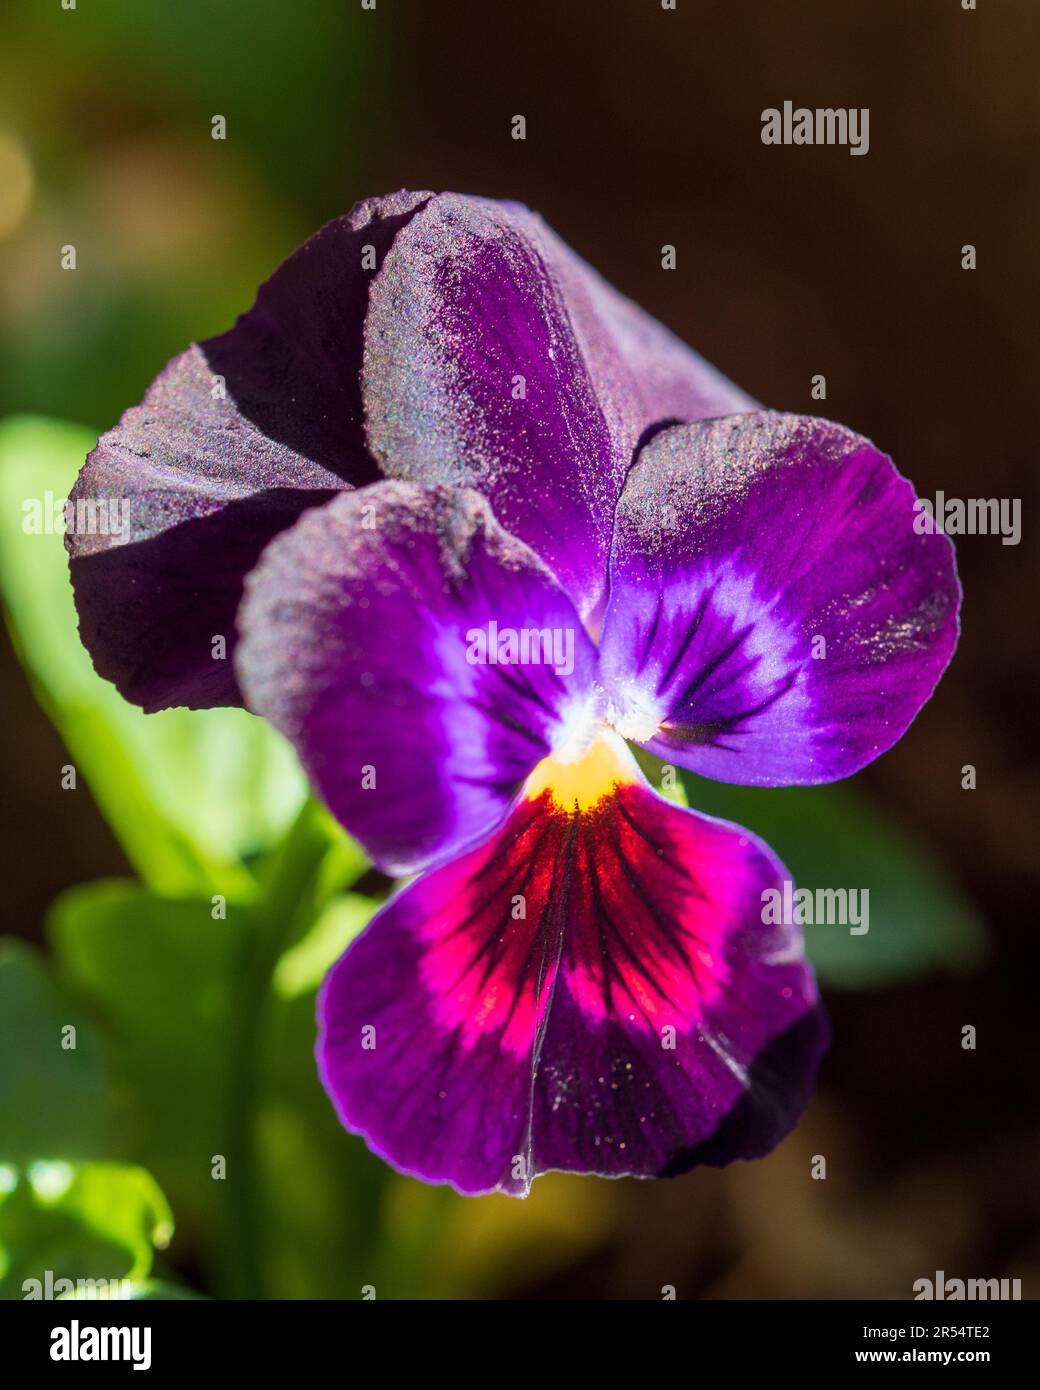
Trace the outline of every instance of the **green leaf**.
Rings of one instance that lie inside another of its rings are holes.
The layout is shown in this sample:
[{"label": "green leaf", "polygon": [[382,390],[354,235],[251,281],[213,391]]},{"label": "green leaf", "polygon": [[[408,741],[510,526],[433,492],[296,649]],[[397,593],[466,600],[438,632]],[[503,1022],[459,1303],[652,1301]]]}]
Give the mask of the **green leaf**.
[{"label": "green leaf", "polygon": [[[20,1172],[9,1170],[0,1189],[0,1297],[25,1297],[27,1280],[70,1280],[143,1280],[151,1270],[155,1249],[166,1249],[174,1229],[171,1209],[155,1180],[142,1168],[112,1163],[94,1163],[77,1166],[62,1162],[36,1162]],[[54,1293],[71,1292],[58,1285]]]},{"label": "green leaf", "polygon": [[[313,991],[273,999],[264,1048],[265,1091],[261,1101],[259,1133],[268,1297],[360,1299],[362,1286],[373,1283],[382,1288],[388,1255],[385,1249],[385,1202],[397,1183],[417,1190],[419,1207],[436,1206],[443,1193],[396,1176],[358,1137],[344,1131],[320,1082],[314,1061],[315,1001]],[[422,1251],[417,1252],[418,1268],[423,1268]],[[396,1248],[388,1257],[396,1259],[402,1252]]]},{"label": "green leaf", "polygon": [[61,733],[76,768],[120,840],[131,862],[151,888],[170,895],[204,892],[247,897],[255,886],[242,861],[270,849],[297,815],[307,788],[290,747],[270,726],[242,710],[170,710],[146,716],[97,676],[80,641],[62,534],[53,519],[95,441],[92,433],[76,425],[29,417],[13,417],[0,424],[0,584],[15,646],[33,681],[38,698]]},{"label": "green leaf", "polygon": [[19,1165],[38,1159],[97,1157],[101,1152],[101,1100],[103,1084],[100,1040],[94,1028],[51,981],[39,953],[20,941],[0,941],[0,1162]]},{"label": "green leaf", "polygon": [[[313,983],[321,955],[336,949],[336,930],[355,930],[374,904],[354,905],[334,931],[335,910],[316,936],[303,930],[299,945],[282,954],[290,989],[257,994],[254,969],[266,929],[261,917],[270,912],[288,929],[281,905],[309,899],[289,863],[254,905],[229,907],[226,921],[212,921],[208,900],[163,900],[132,884],[109,882],[73,889],[56,900],[47,927],[63,978],[109,1020],[109,1059],[113,1080],[109,1118],[127,1154],[153,1171],[174,1205],[183,1236],[224,1291],[237,1292],[232,1246],[243,1239],[239,1194],[248,1180],[234,1122],[243,1103],[256,1145],[256,1201],[250,1199],[249,1218],[259,1228],[266,1294],[275,1297],[357,1297],[379,1233],[379,1199],[390,1170],[340,1127],[316,1074]],[[314,837],[324,844],[324,813],[310,815],[297,854],[304,858]],[[341,876],[350,856],[333,842],[331,858]],[[226,1178],[213,1180],[213,1156],[227,1156]],[[254,1036],[247,1024],[252,1009],[260,1011]]]},{"label": "green leaf", "polygon": [[187,1224],[213,1222],[221,1184],[210,1179],[212,1156],[226,1151],[228,1043],[234,1023],[235,989],[249,932],[249,909],[229,905],[226,920],[213,920],[208,899],[162,899],[133,884],[108,881],[72,889],[58,898],[49,913],[48,930],[62,976],[108,1020],[112,1087],[109,1122],[128,1152],[154,1172]]},{"label": "green leaf", "polygon": [[114,1286],[102,1285],[95,1288],[82,1286],[61,1294],[58,1301],[91,1301],[113,1299],[132,1301],[160,1301],[201,1300],[204,1296],[167,1281],[157,1280],[132,1281],[124,1279]]},{"label": "green leaf", "polygon": [[953,872],[919,839],[877,808],[864,793],[846,783],[807,788],[759,789],[713,782],[683,771],[682,775],[691,808],[754,831],[779,855],[799,889],[837,888],[869,890],[868,932],[855,936],[846,925],[806,925],[807,950],[824,985],[849,988],[880,988],[936,970],[964,971],[974,967],[985,950],[982,922],[959,891]]},{"label": "green leaf", "polygon": [[274,985],[277,992],[287,998],[315,992],[329,969],[364,928],[381,904],[360,894],[349,893],[335,899],[326,906],[303,939],[283,953],[275,969]]},{"label": "green leaf", "polygon": [[140,1283],[131,1284],[127,1292],[127,1297],[134,1301],[170,1301],[199,1300],[204,1296],[167,1281],[148,1280]]}]

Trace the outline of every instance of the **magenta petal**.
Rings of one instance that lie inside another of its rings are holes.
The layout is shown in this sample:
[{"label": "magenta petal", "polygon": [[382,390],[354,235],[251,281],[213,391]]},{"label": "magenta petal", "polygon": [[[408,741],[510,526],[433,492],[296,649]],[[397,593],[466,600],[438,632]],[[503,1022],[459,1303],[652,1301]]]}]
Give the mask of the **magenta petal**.
[{"label": "magenta petal", "polygon": [[719,1164],[765,1155],[791,1130],[809,1101],[828,1032],[797,924],[763,924],[764,892],[781,889],[786,873],[767,847],[746,831],[668,803],[641,781],[625,785],[581,816],[574,845],[564,944],[541,1049],[534,1094],[533,1170],[562,1168],[613,1176],[668,1176],[702,1163]]},{"label": "magenta petal", "polygon": [[619,502],[612,555],[611,594],[603,629],[602,664],[616,728],[661,756],[716,780],[765,785],[820,783],[848,776],[893,745],[930,695],[956,647],[960,593],[952,544],[947,537],[915,528],[914,490],[870,441],[838,425],[814,418],[763,412],[664,430],[641,452]]},{"label": "magenta petal", "polygon": [[[318,1065],[321,1077],[345,1127],[364,1135],[371,1148],[397,1167],[431,1182],[449,1182],[465,1194],[495,1190],[524,1194],[529,1187],[530,1117],[533,1059],[559,952],[559,924],[548,914],[549,884],[556,872],[544,855],[547,839],[543,821],[528,804],[513,812],[506,827],[485,845],[424,876],[394,897],[328,974],[319,999]],[[526,894],[527,917],[516,920],[512,901],[515,894]]]},{"label": "magenta petal", "polygon": [[537,216],[516,204],[445,194],[432,198],[400,232],[373,287],[366,337],[364,388],[369,444],[388,475],[420,481],[473,486],[489,498],[501,524],[532,547],[553,569],[585,618],[602,600],[614,506],[639,438],[648,426],[666,420],[689,420],[752,408],[753,402],[695,353],[613,289],[572,252]]},{"label": "magenta petal", "polygon": [[178,704],[200,707],[241,702],[231,659],[214,659],[214,637],[224,637],[229,657],[235,644],[234,618],[244,579],[269,539],[338,490],[367,483],[378,475],[362,433],[360,383],[363,326],[373,269],[365,267],[362,250],[370,244],[379,258],[426,195],[404,193],[360,203],[349,216],[330,223],[286,261],[259,291],[256,304],[229,332],[190,348],[169,363],[137,405],[100,439],[75,484],[74,501],[114,500],[128,513],[128,529],[117,534],[71,532],[67,539],[82,636],[100,674],[113,681],[127,698],[151,711]]},{"label": "magenta petal", "polygon": [[653,1177],[766,1152],[791,1128],[809,1098],[827,1033],[797,926],[763,924],[763,891],[780,887],[784,871],[764,847],[744,831],[685,811],[658,798],[621,759],[618,782],[592,805],[569,805],[567,792],[532,785],[500,831],[481,847],[416,881],[390,902],[329,974],[319,1004],[321,1076],[343,1122],[396,1166],[430,1181],[450,1182],[463,1192],[524,1192],[534,1176],[550,1168]]},{"label": "magenta petal", "polygon": [[[248,581],[239,619],[238,671],[250,708],[272,720],[294,743],[309,774],[332,811],[388,872],[412,873],[484,838],[503,816],[530,770],[555,747],[583,733],[597,712],[596,653],[566,595],[539,559],[497,524],[485,499],[473,491],[387,482],[337,497],[271,543]],[[551,648],[529,642],[527,655],[504,646],[507,631],[550,636]],[[487,648],[481,652],[472,634],[485,634]]]}]

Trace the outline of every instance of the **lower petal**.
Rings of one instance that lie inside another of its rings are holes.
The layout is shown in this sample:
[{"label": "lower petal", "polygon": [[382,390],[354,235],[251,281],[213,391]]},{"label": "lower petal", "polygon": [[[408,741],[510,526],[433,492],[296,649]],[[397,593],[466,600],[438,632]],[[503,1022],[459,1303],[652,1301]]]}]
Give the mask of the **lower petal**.
[{"label": "lower petal", "polygon": [[402,1170],[473,1193],[497,1189],[522,1195],[535,1175],[550,1169],[653,1177],[766,1152],[791,1128],[811,1092],[826,1033],[797,924],[764,925],[764,893],[781,885],[785,872],[765,847],[747,833],[665,802],[646,785],[620,740],[607,736],[578,764],[547,760],[534,772],[509,820],[486,844],[402,890],[333,969],[321,996],[319,1054],[322,1077],[345,1125]]},{"label": "lower petal", "polygon": [[[467,1195],[497,1189],[523,1196],[529,1187],[530,1115],[533,1062],[559,955],[559,827],[527,802],[515,810],[504,828],[482,847],[417,880],[391,900],[330,972],[319,1000],[318,1070],[345,1127],[363,1135],[374,1151],[400,1169],[431,1182],[448,1182]],[[514,897],[525,899],[524,917],[515,916]]]}]

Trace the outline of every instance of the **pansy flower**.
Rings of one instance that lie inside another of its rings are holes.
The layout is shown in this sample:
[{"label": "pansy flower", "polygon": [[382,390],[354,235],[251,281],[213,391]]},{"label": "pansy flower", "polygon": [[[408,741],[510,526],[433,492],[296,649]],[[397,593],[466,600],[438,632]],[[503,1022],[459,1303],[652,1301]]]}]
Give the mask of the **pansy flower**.
[{"label": "pansy flower", "polygon": [[[330,972],[319,997],[318,1069],[343,1124],[399,1169],[467,1192],[522,1192],[546,1169],[650,1177],[767,1153],[794,1125],[810,1094],[827,1033],[798,923],[775,923],[762,905],[787,879],[773,852],[748,832],[662,798],[641,775],[629,743],[712,779],[766,787],[827,782],[850,775],[894,744],[930,695],[956,644],[959,589],[949,539],[914,531],[913,488],[868,440],[826,420],[765,410],[603,281],[526,208],[463,196],[403,193],[367,202],[321,231],[278,270],[233,329],[176,357],[89,457],[74,496],[130,499],[131,535],[68,537],[82,633],[99,672],[145,709],[244,703],[287,734],[326,804],[387,874],[410,877]],[[213,660],[214,634],[233,645],[234,663]]]}]

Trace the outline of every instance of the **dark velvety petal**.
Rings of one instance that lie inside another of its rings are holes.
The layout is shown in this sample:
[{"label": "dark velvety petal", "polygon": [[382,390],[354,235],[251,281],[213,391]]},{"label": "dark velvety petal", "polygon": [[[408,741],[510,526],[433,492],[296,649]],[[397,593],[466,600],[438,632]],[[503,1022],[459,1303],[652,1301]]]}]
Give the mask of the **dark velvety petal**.
[{"label": "dark velvety petal", "polygon": [[330,809],[388,872],[407,874],[482,840],[501,819],[532,768],[551,750],[585,740],[597,715],[596,652],[566,595],[540,559],[497,524],[486,500],[474,491],[386,482],[335,498],[271,543],[249,579],[239,618],[238,672],[250,708],[274,721],[289,737]]},{"label": "dark velvety petal", "polygon": [[752,401],[655,321],[614,291],[533,214],[519,205],[447,194],[434,197],[399,234],[373,287],[366,334],[364,390],[370,446],[389,476],[476,487],[490,499],[500,523],[534,548],[559,576],[584,617],[595,613],[605,591],[606,563],[614,506],[639,438],[647,427],[665,420],[688,420],[753,408]]},{"label": "dark velvety petal", "polygon": [[331,223],[296,252],[259,291],[256,304],[229,332],[192,347],[168,364],[143,399],[99,440],[77,482],[72,498],[82,506],[113,499],[126,509],[128,526],[117,534],[75,530],[67,538],[82,635],[100,674],[113,681],[126,697],[150,711],[181,703],[198,707],[241,702],[231,660],[213,659],[213,637],[225,636],[229,655],[236,641],[233,620],[244,578],[270,537],[341,488],[363,485],[378,476],[363,436],[360,382],[363,324],[374,267],[365,266],[364,247],[372,246],[377,263],[426,194],[401,194],[359,204],[349,216]]},{"label": "dark velvety petal", "polygon": [[781,886],[784,871],[764,847],[747,833],[664,802],[644,783],[621,742],[608,735],[576,764],[549,761],[537,769],[506,824],[488,843],[412,884],[390,902],[330,973],[319,1004],[321,1075],[344,1124],[397,1166],[431,1181],[449,1181],[461,1190],[523,1193],[534,1176],[551,1168],[653,1177],[766,1152],[790,1129],[809,1097],[827,1034],[796,925],[763,925],[763,891]]},{"label": "dark velvety petal", "polygon": [[611,565],[611,596],[603,630],[602,665],[615,727],[661,756],[717,780],[764,785],[820,783],[850,775],[896,742],[931,693],[952,655],[958,635],[959,587],[952,544],[946,536],[915,527],[913,487],[869,441],[838,425],[814,418],[765,412],[664,430],[648,444],[631,472],[619,505]]}]

